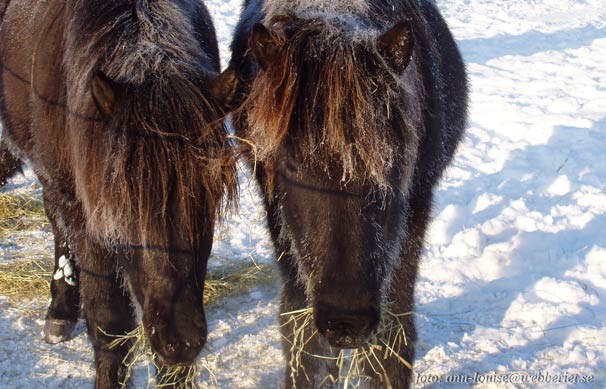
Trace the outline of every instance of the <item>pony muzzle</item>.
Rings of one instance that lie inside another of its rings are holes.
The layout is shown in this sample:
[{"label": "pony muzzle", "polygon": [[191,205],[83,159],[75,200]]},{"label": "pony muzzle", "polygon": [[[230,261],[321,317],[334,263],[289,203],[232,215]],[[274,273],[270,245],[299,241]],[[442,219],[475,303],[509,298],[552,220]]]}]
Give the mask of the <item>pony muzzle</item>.
[{"label": "pony muzzle", "polygon": [[364,345],[369,337],[378,326],[380,319],[380,307],[372,305],[364,308],[352,309],[347,309],[325,304],[317,304],[314,309],[314,316],[316,327],[321,335],[324,337],[331,346],[340,349],[355,349]]},{"label": "pony muzzle", "polygon": [[179,303],[175,304],[167,311],[160,309],[150,309],[145,311],[143,319],[146,334],[159,361],[164,365],[177,366],[189,365],[193,363],[201,351],[207,340],[207,325],[200,298],[200,304],[195,307],[190,304]]}]

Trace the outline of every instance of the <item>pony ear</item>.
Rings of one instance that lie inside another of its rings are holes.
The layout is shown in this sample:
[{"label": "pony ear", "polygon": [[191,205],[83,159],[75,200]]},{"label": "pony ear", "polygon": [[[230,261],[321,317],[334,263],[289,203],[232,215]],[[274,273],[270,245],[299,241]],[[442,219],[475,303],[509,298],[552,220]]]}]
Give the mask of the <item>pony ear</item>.
[{"label": "pony ear", "polygon": [[228,112],[231,108],[238,84],[238,78],[235,69],[230,65],[229,67],[216,77],[207,81],[207,86],[211,95],[215,101],[224,112]]},{"label": "pony ear", "polygon": [[400,73],[404,71],[411,59],[414,45],[414,39],[412,27],[408,21],[400,21],[393,27],[378,38],[378,46],[379,50],[396,73]]},{"label": "pony ear", "polygon": [[101,114],[107,117],[111,117],[113,113],[116,101],[121,89],[120,85],[111,79],[101,71],[97,71],[94,77],[93,77],[91,85],[92,95],[96,105]]},{"label": "pony ear", "polygon": [[249,46],[252,50],[260,66],[265,70],[277,57],[279,46],[278,42],[273,38],[270,32],[266,27],[259,23],[258,23],[253,26],[249,40]]}]

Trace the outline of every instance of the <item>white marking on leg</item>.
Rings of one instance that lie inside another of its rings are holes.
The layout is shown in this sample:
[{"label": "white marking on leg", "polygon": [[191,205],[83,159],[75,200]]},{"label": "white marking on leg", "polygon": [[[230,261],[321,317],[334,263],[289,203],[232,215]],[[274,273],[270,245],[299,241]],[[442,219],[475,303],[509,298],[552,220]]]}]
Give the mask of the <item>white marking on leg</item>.
[{"label": "white marking on leg", "polygon": [[59,258],[57,270],[53,276],[53,280],[60,280],[62,277],[66,283],[71,286],[76,286],[77,284],[75,275],[70,261],[63,255]]}]

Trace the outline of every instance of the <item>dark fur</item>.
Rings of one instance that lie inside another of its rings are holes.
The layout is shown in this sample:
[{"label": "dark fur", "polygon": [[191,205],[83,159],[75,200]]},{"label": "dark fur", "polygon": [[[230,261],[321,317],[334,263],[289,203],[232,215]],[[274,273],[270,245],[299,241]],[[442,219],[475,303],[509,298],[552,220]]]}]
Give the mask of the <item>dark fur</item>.
[{"label": "dark fur", "polygon": [[14,176],[16,173],[21,171],[22,164],[20,160],[14,157],[9,151],[7,146],[0,140],[0,187],[4,186],[10,178]]},{"label": "dark fur", "polygon": [[224,195],[233,200],[236,181],[234,156],[221,123],[222,110],[210,93],[219,70],[218,49],[212,22],[204,5],[196,0],[86,0],[52,1],[12,0],[5,10],[0,31],[0,60],[2,67],[0,110],[4,127],[4,140],[15,157],[28,162],[42,182],[47,213],[56,234],[59,253],[64,238],[78,261],[82,303],[95,353],[98,387],[114,387],[123,376],[122,360],[127,347],[109,350],[110,334],[124,334],[135,326],[127,284],[133,298],[142,306],[144,327],[154,350],[165,364],[190,363],[206,341],[206,323],[201,301],[207,261],[211,249],[214,226]]},{"label": "dark fur", "polygon": [[[290,9],[307,1],[282,2],[285,14],[264,16],[262,0],[247,0],[232,44],[233,56],[228,72],[235,72],[240,81],[235,101],[235,119],[239,135],[255,144],[257,176],[264,193],[268,222],[284,279],[281,313],[312,306],[316,327],[321,335],[313,337],[302,355],[302,370],[291,371],[290,343],[293,335],[291,325],[282,326],[287,361],[285,386],[316,387],[326,375],[335,371],[326,361],[310,354],[335,355],[334,347],[358,347],[376,327],[382,304],[390,303],[392,311],[400,313],[413,311],[414,286],[425,234],[431,212],[433,190],[454,153],[465,127],[467,112],[467,85],[465,68],[453,38],[432,1],[367,1],[365,12],[358,12],[345,1],[308,10]],[[397,48],[385,51],[385,42],[391,42],[387,29],[403,21],[412,27],[414,43],[410,64]],[[410,386],[411,372],[393,357],[384,363],[391,386],[403,389]],[[416,333],[412,315],[403,318],[409,345],[397,350],[402,358],[413,362]],[[374,370],[366,366],[369,387],[384,387]],[[264,22],[271,39],[261,34],[255,24]],[[342,2],[344,13],[334,13]]]}]

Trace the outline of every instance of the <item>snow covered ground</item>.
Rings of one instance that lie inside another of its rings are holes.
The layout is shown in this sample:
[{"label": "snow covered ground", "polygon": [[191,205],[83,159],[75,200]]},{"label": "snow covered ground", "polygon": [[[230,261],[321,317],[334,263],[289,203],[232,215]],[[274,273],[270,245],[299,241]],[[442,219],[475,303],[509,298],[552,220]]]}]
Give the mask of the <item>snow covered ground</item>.
[{"label": "snow covered ground", "polygon": [[[433,222],[417,288],[418,353],[415,363],[417,387],[543,388],[606,388],[606,120],[606,5],[603,0],[438,0],[466,59],[472,86],[471,116],[467,137],[438,191]],[[209,367],[214,376],[203,371],[199,379],[202,386],[226,388],[279,388],[283,365],[276,316],[277,287],[265,286],[248,294],[222,300],[208,309],[210,340],[200,365]],[[0,296],[0,388],[62,387],[67,388],[91,387],[93,381],[92,352],[81,325],[78,337],[67,343],[50,347],[41,340],[45,301],[32,301],[17,309]],[[253,187],[243,172],[241,210],[218,231],[214,255],[234,261],[253,261],[268,263],[274,260],[263,224],[263,213]],[[229,57],[229,44],[242,0],[208,0],[208,4],[215,17],[224,65]],[[49,234],[39,230],[23,239],[0,242],[0,261],[8,261],[31,250],[50,249]],[[592,379],[590,383],[550,383],[486,384],[492,375],[509,373],[534,374]],[[9,190],[35,190],[32,176],[17,178]],[[136,372],[135,387],[146,386],[147,369],[142,365]],[[464,384],[448,384],[444,381],[469,376],[477,380]]]}]

